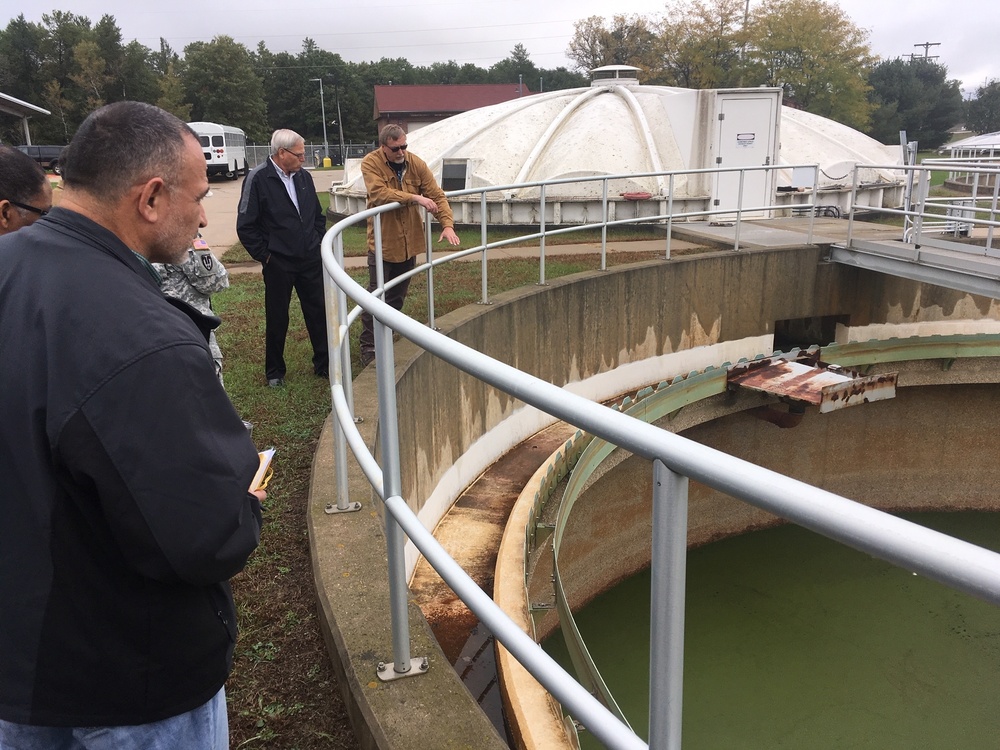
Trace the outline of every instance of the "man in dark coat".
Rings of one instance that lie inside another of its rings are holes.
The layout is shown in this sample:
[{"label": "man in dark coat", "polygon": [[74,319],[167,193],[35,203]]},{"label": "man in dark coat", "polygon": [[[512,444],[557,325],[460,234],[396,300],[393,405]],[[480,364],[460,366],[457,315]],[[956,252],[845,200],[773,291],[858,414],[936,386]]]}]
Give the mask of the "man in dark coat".
[{"label": "man in dark coat", "polygon": [[284,349],[289,321],[288,311],[293,287],[297,294],[313,350],[313,369],[318,376],[328,377],[328,347],[320,244],[325,230],[326,222],[311,175],[302,169],[305,159],[304,139],[293,131],[282,129],[274,132],[271,141],[271,156],[247,175],[243,184],[237,219],[237,233],[247,252],[261,264],[265,288],[265,374],[269,387],[283,386],[286,373]]},{"label": "man in dark coat", "polygon": [[80,127],[66,153],[61,205],[28,227],[0,238],[0,474],[0,748],[226,748],[228,740],[224,683],[230,671],[236,634],[236,613],[228,580],[241,570],[259,541],[263,492],[248,491],[259,464],[256,448],[215,374],[206,334],[220,321],[163,295],[152,263],[180,263],[206,217],[201,201],[209,191],[205,163],[197,137],[182,121],[150,104],[120,102],[95,110]]}]

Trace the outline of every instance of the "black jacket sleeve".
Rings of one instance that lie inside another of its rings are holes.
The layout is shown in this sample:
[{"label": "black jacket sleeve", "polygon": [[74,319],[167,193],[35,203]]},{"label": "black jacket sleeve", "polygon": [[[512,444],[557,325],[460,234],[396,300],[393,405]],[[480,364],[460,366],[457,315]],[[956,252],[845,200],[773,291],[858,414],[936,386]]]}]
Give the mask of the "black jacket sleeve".
[{"label": "black jacket sleeve", "polygon": [[[269,254],[269,231],[265,220],[261,184],[263,180],[260,169],[254,169],[247,175],[242,186],[237,218],[237,235],[251,257],[262,263],[266,262]],[[268,168],[266,164],[261,169]]]},{"label": "black jacket sleeve", "polygon": [[[257,452],[246,430],[216,378],[203,347],[183,343],[146,356],[129,365],[99,389],[63,428],[54,455],[72,495],[74,487],[95,488],[96,492],[81,493],[78,513],[103,520],[126,563],[140,574],[158,581],[204,585],[224,581],[240,571],[259,542],[261,511],[257,498],[247,490],[258,466]],[[87,508],[82,503],[99,496],[101,508]],[[136,440],[135,430],[143,431],[142,440]]]}]

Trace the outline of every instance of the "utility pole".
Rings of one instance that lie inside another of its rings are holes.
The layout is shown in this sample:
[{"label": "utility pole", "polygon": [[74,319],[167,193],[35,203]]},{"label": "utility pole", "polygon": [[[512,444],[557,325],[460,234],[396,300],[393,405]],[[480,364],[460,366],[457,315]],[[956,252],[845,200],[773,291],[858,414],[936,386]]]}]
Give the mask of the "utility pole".
[{"label": "utility pole", "polygon": [[346,158],[342,120],[339,96],[339,86],[336,91],[337,99],[337,122],[339,130],[340,152],[340,158],[341,166],[346,166]]},{"label": "utility pole", "polygon": [[929,56],[929,48],[935,46],[940,46],[941,43],[934,43],[927,42],[923,43],[919,43],[912,45],[915,47],[924,47],[924,54],[923,59],[927,60],[932,59],[937,59],[939,56]]},{"label": "utility pole", "polygon": [[323,82],[322,78],[315,78],[313,79],[308,79],[312,82],[319,82],[320,86],[321,104],[321,113],[323,129],[324,147],[324,158],[329,157],[329,150],[327,136],[327,128],[325,114],[325,105],[323,89]]}]

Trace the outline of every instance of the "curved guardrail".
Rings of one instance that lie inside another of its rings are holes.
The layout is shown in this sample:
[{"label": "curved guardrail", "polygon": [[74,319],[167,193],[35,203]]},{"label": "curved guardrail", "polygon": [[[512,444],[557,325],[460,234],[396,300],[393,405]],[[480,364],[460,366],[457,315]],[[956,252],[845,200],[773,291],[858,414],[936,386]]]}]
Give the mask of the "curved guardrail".
[{"label": "curved guardrail", "polygon": [[[331,385],[338,484],[338,507],[347,507],[346,450],[349,445],[364,473],[385,502],[395,676],[412,671],[409,649],[403,545],[404,532],[446,582],[515,657],[599,740],[610,748],[640,748],[648,746],[550,658],[449,557],[400,496],[400,469],[395,397],[393,332],[481,381],[582,430],[652,462],[653,481],[652,608],[650,670],[650,746],[672,750],[680,749],[683,664],[684,586],[686,562],[687,486],[689,478],[864,552],[990,602],[1000,605],[1000,555],[930,530],[694,442],[568,392],[471,349],[394,310],[354,281],[343,267],[342,229],[372,217],[375,222],[376,254],[381,261],[380,214],[399,207],[395,203],[363,212],[334,226],[322,242],[331,347]],[[348,327],[363,309],[374,315],[375,323],[381,457],[381,467],[366,447],[355,427],[352,402]],[[347,314],[348,297],[359,307]]]}]

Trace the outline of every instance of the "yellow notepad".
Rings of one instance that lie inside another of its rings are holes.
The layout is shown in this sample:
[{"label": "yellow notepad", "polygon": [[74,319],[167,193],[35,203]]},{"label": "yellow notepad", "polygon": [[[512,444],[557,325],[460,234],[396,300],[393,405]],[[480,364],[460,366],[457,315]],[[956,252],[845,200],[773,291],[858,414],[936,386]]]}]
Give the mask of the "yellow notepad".
[{"label": "yellow notepad", "polygon": [[258,453],[260,463],[257,471],[250,486],[250,491],[261,489],[265,489],[273,473],[273,469],[271,465],[273,457],[276,452],[274,448],[269,448]]}]

